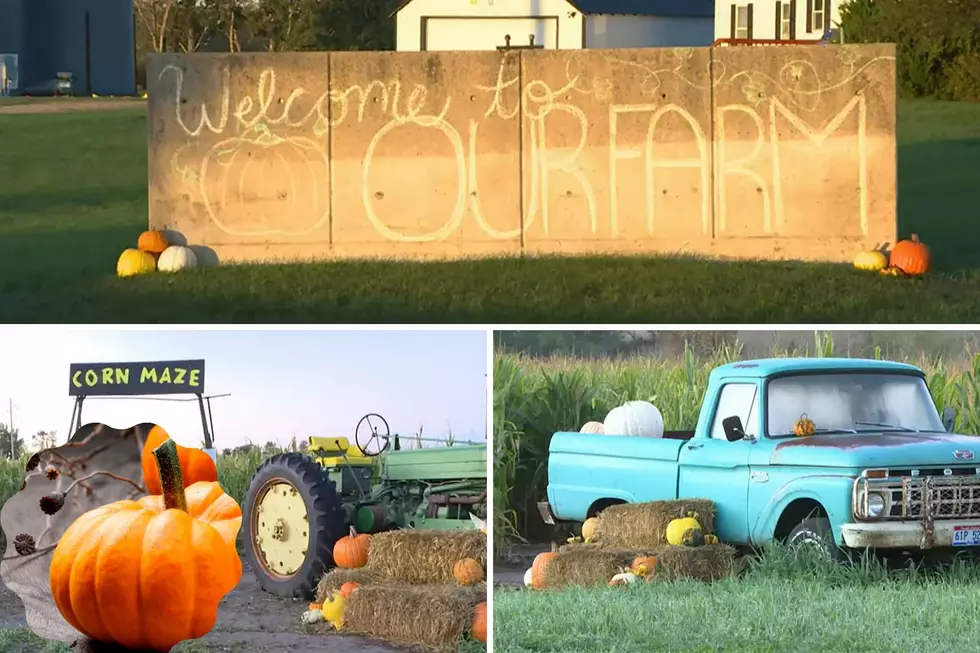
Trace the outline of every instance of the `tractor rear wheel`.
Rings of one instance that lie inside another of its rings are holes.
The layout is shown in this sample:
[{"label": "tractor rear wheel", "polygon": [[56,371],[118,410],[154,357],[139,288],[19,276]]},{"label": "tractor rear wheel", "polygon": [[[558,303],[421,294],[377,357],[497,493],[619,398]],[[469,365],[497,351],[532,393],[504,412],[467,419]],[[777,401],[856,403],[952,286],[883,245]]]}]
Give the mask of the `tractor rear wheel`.
[{"label": "tractor rear wheel", "polygon": [[335,484],[318,464],[303,454],[287,453],[274,456],[263,462],[253,475],[244,501],[245,553],[262,589],[274,595],[292,597],[311,598],[322,574],[335,566],[332,556],[333,545],[346,533],[346,517]]}]

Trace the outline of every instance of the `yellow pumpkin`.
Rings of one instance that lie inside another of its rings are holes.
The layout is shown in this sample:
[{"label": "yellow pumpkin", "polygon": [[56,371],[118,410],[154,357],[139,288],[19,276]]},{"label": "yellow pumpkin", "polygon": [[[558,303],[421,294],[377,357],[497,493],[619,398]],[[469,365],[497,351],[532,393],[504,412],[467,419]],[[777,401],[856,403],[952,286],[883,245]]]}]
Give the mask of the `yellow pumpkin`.
[{"label": "yellow pumpkin", "polygon": [[682,545],[685,533],[690,530],[695,529],[701,531],[701,526],[697,519],[693,517],[685,517],[672,520],[668,525],[666,535],[668,543],[672,545]]},{"label": "yellow pumpkin", "polygon": [[325,620],[333,625],[336,630],[340,630],[343,625],[343,617],[345,605],[345,597],[339,591],[335,591],[330,595],[324,598],[320,610]]},{"label": "yellow pumpkin", "polygon": [[585,543],[589,543],[592,542],[597,531],[598,521],[595,517],[586,519],[582,526],[582,537]]},{"label": "yellow pumpkin", "polygon": [[874,271],[880,270],[888,266],[888,257],[881,251],[871,250],[873,251],[863,251],[856,255],[853,261],[854,267],[861,270]]},{"label": "yellow pumpkin", "polygon": [[150,273],[156,270],[156,260],[152,254],[134,248],[130,248],[123,251],[117,262],[116,270],[119,277],[127,277]]}]

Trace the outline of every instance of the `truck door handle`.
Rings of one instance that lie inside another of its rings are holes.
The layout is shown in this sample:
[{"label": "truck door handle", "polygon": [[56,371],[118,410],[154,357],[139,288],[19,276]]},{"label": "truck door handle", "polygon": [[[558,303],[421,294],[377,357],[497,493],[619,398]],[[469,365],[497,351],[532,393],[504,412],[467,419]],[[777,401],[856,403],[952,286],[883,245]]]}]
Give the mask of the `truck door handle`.
[{"label": "truck door handle", "polygon": [[699,449],[703,447],[703,443],[689,443],[686,447],[690,450]]}]

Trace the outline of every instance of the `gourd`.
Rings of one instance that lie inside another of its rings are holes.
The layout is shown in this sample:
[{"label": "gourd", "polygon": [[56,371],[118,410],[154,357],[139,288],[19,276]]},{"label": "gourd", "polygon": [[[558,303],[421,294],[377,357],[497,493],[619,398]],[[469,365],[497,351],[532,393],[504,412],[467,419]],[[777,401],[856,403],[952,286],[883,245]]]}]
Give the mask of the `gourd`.
[{"label": "gourd", "polygon": [[594,421],[589,421],[582,426],[580,430],[581,433],[594,434],[604,434],[604,425],[602,422]]},{"label": "gourd", "polygon": [[49,573],[51,593],[58,611],[75,629],[94,640],[133,649],[168,652],[180,642],[205,636],[215,624],[219,602],[239,583],[243,568],[234,544],[242,521],[241,507],[214,482],[198,482],[184,490],[176,444],[168,439],[154,450],[163,487],[162,495],[145,496],[138,501],[122,500],[86,512],[68,527],[54,551]]},{"label": "gourd", "polygon": [[886,276],[891,276],[895,277],[904,276],[904,272],[900,269],[896,267],[890,267],[879,270],[879,274]]},{"label": "gourd", "polygon": [[706,545],[714,545],[719,544],[719,539],[716,535],[712,534],[704,534],[704,541]]},{"label": "gourd", "polygon": [[556,555],[556,551],[542,552],[536,556],[532,564],[531,571],[531,587],[534,589],[543,589],[546,585],[547,581],[546,574],[547,567]]},{"label": "gourd", "polygon": [[525,573],[524,578],[524,585],[527,587],[531,587],[532,585],[533,568],[528,568]]},{"label": "gourd", "polygon": [[487,602],[480,602],[475,608],[470,631],[472,638],[482,643],[486,643],[487,633],[487,627],[486,623],[487,617]]},{"label": "gourd", "polygon": [[197,258],[195,253],[191,248],[183,246],[169,246],[160,254],[157,263],[158,269],[162,272],[176,272],[181,270],[194,268],[197,264]]},{"label": "gourd", "polygon": [[644,401],[631,401],[611,410],[606,416],[603,427],[605,434],[659,438],[663,436],[664,430],[663,418],[660,412],[652,403]]},{"label": "gourd", "polygon": [[[204,450],[176,445],[178,454],[183,482],[186,487],[200,481],[214,482],[218,480],[216,464]],[[162,493],[161,484],[153,451],[170,438],[166,431],[155,424],[151,429],[144,444],[141,459],[141,464],[145,483],[148,493],[152,495]]]},{"label": "gourd", "polygon": [[335,591],[325,598],[321,606],[321,613],[326,621],[331,623],[336,630],[340,630],[343,626],[343,617],[346,598],[338,591]]},{"label": "gourd", "polygon": [[924,275],[931,267],[931,253],[928,247],[920,241],[918,235],[913,233],[909,239],[897,242],[892,249],[889,260],[889,266],[900,270],[909,275]]},{"label": "gourd", "polygon": [[156,269],[156,261],[153,255],[139,250],[130,248],[123,251],[117,261],[116,271],[118,277],[128,277],[151,273]]},{"label": "gourd", "polygon": [[638,578],[637,575],[629,571],[624,571],[614,575],[608,584],[611,586],[629,586],[636,582]]},{"label": "gourd", "polygon": [[793,432],[795,436],[809,436],[814,434],[816,429],[815,427],[815,423],[804,413],[799,420],[794,423]]},{"label": "gourd", "polygon": [[351,581],[343,583],[339,589],[340,594],[345,598],[349,598],[354,591],[360,587],[360,583]]},{"label": "gourd", "polygon": [[704,546],[706,542],[706,539],[701,528],[690,528],[685,531],[681,539],[681,545],[689,547],[695,547]]},{"label": "gourd", "polygon": [[657,558],[653,556],[642,556],[634,559],[629,569],[636,575],[645,577],[653,575],[657,562]]},{"label": "gourd", "polygon": [[701,526],[696,517],[688,516],[689,517],[678,518],[669,522],[666,531],[666,538],[669,544],[674,545],[679,545],[683,544],[683,538],[686,531],[694,529],[701,530]]},{"label": "gourd", "polygon": [[598,520],[594,517],[586,519],[582,526],[582,536],[585,543],[591,543],[595,537],[598,527]]},{"label": "gourd", "polygon": [[472,585],[484,580],[484,571],[479,562],[471,558],[464,558],[455,563],[453,571],[454,578],[462,585]]},{"label": "gourd", "polygon": [[856,255],[853,262],[854,267],[861,270],[874,271],[880,270],[888,266],[888,258],[883,252],[875,250],[870,251],[863,251]]},{"label": "gourd", "polygon": [[165,232],[157,230],[148,230],[141,233],[136,244],[139,250],[153,255],[158,256],[167,249],[170,244],[167,236]]},{"label": "gourd", "polygon": [[348,535],[339,539],[333,548],[333,558],[338,567],[350,569],[363,567],[367,564],[370,544],[370,537],[365,534],[357,534],[352,526]]}]

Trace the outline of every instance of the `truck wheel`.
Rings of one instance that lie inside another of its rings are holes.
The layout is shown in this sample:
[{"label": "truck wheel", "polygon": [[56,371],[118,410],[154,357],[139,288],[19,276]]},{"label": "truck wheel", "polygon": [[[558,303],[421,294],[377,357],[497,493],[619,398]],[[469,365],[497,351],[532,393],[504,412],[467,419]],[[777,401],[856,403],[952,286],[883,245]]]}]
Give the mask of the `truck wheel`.
[{"label": "truck wheel", "polygon": [[808,518],[799,523],[791,532],[787,539],[787,545],[792,548],[815,547],[823,551],[833,559],[839,561],[844,559],[844,553],[835,541],[830,523],[827,518]]},{"label": "truck wheel", "polygon": [[303,454],[287,453],[274,456],[263,462],[252,477],[244,502],[245,557],[255,574],[262,589],[276,596],[311,598],[323,573],[335,566],[332,556],[333,545],[346,533],[346,518],[335,484],[318,464]]}]

